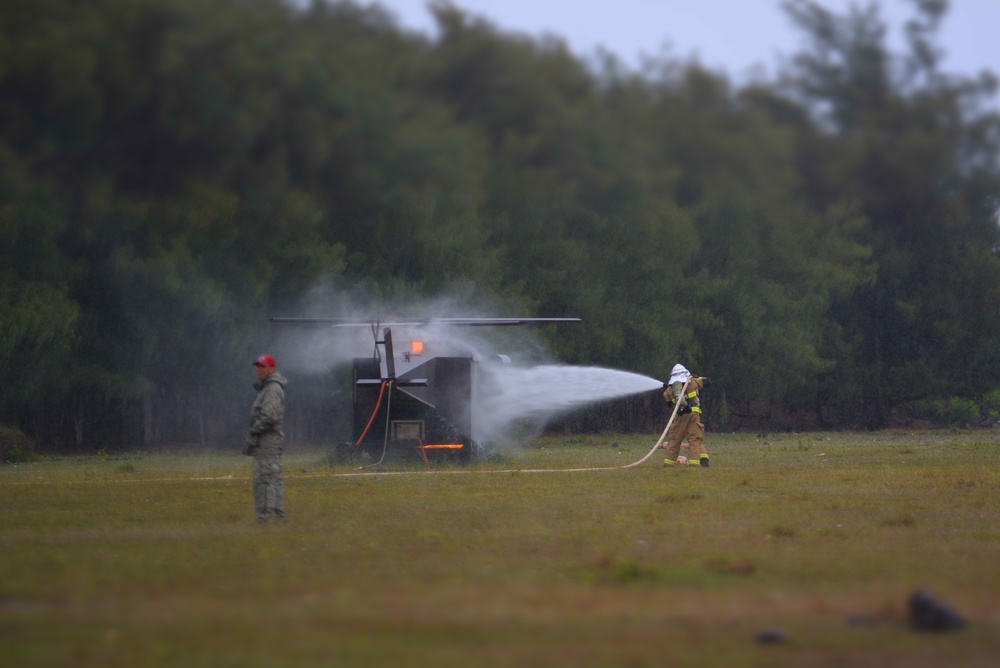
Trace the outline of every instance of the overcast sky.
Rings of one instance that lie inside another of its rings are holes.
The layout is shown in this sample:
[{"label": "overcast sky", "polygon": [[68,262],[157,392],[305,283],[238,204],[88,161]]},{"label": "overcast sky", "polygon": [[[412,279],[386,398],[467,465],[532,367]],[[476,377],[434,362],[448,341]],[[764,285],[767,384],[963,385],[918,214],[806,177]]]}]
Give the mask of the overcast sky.
[{"label": "overcast sky", "polygon": [[[763,67],[765,72],[772,75],[780,54],[791,55],[801,43],[801,33],[792,27],[778,0],[455,0],[451,3],[477,16],[485,17],[503,31],[525,33],[532,36],[553,35],[561,37],[575,54],[585,58],[601,46],[635,69],[641,63],[641,55],[659,56],[665,53],[679,57],[698,56],[700,61],[714,70],[723,70],[738,79],[748,74],[755,65]],[[946,53],[943,70],[974,75],[987,68],[1000,75],[1000,0],[953,0],[941,32]],[[429,0],[378,0],[378,4],[395,14],[402,27],[433,35],[434,23],[427,7]],[[895,48],[901,46],[902,24],[914,14],[910,0],[880,0],[882,14],[892,28],[890,37]],[[853,4],[868,5],[870,0],[820,0],[822,5],[842,13]]]}]

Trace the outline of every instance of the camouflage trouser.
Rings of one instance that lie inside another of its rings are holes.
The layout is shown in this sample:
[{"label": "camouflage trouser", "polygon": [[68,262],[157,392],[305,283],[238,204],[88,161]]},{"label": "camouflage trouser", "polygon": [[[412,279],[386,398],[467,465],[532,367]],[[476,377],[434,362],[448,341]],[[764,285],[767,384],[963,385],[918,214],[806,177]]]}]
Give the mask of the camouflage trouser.
[{"label": "camouflage trouser", "polygon": [[257,519],[261,520],[284,517],[284,494],[281,455],[253,455],[253,485],[255,506]]}]

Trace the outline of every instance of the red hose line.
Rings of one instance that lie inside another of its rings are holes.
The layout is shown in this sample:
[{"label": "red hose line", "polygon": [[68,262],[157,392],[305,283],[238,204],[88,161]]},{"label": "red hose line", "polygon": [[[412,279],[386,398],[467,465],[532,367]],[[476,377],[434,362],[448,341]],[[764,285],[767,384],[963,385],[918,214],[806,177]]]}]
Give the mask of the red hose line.
[{"label": "red hose line", "polygon": [[355,445],[359,445],[366,435],[371,426],[380,407],[381,402],[387,382],[383,380],[380,387],[380,391],[374,410],[362,434],[357,441]]}]

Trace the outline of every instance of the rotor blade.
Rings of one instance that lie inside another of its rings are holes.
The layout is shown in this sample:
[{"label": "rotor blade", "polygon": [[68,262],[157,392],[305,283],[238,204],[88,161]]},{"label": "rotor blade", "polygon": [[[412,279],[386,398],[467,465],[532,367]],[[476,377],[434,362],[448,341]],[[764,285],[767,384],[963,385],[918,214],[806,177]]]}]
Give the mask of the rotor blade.
[{"label": "rotor blade", "polygon": [[388,322],[375,319],[367,319],[311,317],[272,317],[269,321],[279,323],[306,324],[325,324],[335,327],[352,327],[369,326],[374,323],[392,326],[407,326],[412,327],[436,324],[450,326],[506,326],[539,323],[555,323],[580,322],[581,318],[426,318],[418,318],[402,319]]},{"label": "rotor blade", "polygon": [[304,324],[327,324],[334,327],[368,327],[379,324],[380,320],[376,319],[364,320],[360,319],[338,318],[314,317],[271,317],[269,321],[277,323]]},{"label": "rotor blade", "polygon": [[537,323],[581,322],[581,318],[532,318],[432,318],[427,321],[427,324],[442,324],[452,326],[500,326],[519,325]]}]

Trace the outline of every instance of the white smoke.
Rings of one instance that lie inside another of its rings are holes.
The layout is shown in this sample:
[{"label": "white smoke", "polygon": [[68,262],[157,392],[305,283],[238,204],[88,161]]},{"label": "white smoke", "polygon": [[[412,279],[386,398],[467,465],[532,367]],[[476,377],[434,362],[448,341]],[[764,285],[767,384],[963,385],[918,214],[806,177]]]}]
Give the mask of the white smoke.
[{"label": "white smoke", "polygon": [[467,356],[477,360],[499,353],[507,354],[521,363],[540,363],[553,361],[535,326],[475,327],[460,327],[431,323],[421,326],[405,327],[394,324],[411,319],[462,317],[472,318],[523,317],[530,314],[511,312],[511,307],[467,295],[442,295],[430,299],[405,296],[387,300],[378,299],[357,291],[347,292],[328,281],[312,288],[300,302],[289,307],[288,312],[273,315],[300,318],[333,318],[354,320],[360,323],[351,327],[320,323],[275,323],[272,328],[275,336],[275,354],[281,368],[295,374],[323,374],[350,365],[354,358],[374,356],[376,338],[381,341],[383,329],[389,326],[397,351],[413,339],[425,342],[425,356]]}]

